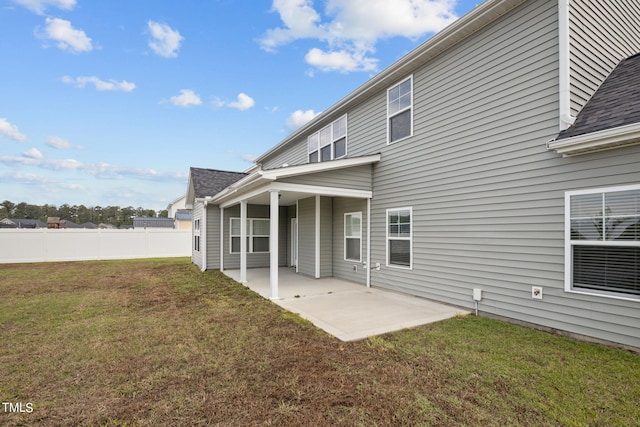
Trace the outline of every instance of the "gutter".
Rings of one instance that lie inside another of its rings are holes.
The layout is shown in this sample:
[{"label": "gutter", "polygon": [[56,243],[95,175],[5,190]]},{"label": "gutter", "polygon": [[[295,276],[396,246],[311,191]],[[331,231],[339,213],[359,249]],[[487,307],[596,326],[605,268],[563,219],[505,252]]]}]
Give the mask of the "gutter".
[{"label": "gutter", "polygon": [[552,149],[565,157],[589,152],[606,150],[640,143],[640,123],[634,123],[629,125],[621,126],[600,131],[557,140],[552,140],[547,143],[547,148]]}]

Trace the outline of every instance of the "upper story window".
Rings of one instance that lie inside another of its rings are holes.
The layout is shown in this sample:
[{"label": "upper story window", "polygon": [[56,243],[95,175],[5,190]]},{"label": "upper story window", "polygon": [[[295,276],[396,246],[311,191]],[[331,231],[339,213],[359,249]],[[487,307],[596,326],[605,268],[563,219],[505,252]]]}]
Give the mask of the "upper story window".
[{"label": "upper story window", "polygon": [[412,75],[387,91],[387,99],[388,143],[393,143],[408,137],[412,136],[413,128],[413,98],[412,94],[413,90]]},{"label": "upper story window", "polygon": [[345,115],[308,137],[308,159],[309,163],[331,160],[340,158],[346,156],[347,116]]},{"label": "upper story window", "polygon": [[566,277],[565,290],[570,291],[609,296],[628,299],[640,299],[640,185],[601,189],[567,192],[565,205],[566,213]]}]

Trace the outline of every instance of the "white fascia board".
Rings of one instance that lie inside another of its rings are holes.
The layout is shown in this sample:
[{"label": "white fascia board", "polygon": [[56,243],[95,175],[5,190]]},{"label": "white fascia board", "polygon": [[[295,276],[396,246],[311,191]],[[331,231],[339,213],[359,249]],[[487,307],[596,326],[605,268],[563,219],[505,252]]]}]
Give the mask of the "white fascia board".
[{"label": "white fascia board", "polygon": [[313,173],[323,172],[327,171],[358,166],[379,162],[381,158],[381,154],[375,154],[373,155],[335,160],[324,162],[319,162],[268,170],[263,170],[261,173],[263,178],[271,180],[276,180],[282,178]]},{"label": "white fascia board", "polygon": [[306,193],[310,195],[315,195],[335,197],[358,198],[365,199],[373,197],[372,191],[340,188],[310,185],[276,182],[271,182],[260,187],[248,192],[244,192],[219,202],[220,208],[226,208],[237,204],[244,200],[248,200],[271,191]]},{"label": "white fascia board", "polygon": [[548,142],[548,148],[554,150],[558,153],[564,156],[569,156],[583,154],[590,152],[607,150],[629,145],[640,143],[640,123],[634,123],[634,124],[622,126],[605,130]]},{"label": "white fascia board", "polygon": [[315,195],[337,197],[360,198],[364,199],[373,197],[372,191],[343,188],[308,185],[288,183],[282,183],[274,182],[269,185],[267,190],[286,191],[304,193]]}]

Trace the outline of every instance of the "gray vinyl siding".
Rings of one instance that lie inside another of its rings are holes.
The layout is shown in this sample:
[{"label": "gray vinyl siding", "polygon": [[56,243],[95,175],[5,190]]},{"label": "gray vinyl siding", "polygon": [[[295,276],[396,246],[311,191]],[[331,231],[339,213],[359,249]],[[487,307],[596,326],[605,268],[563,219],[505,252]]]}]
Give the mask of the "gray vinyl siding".
[{"label": "gray vinyl siding", "polygon": [[[197,201],[194,205],[192,215],[192,233],[191,242],[192,258],[192,262],[200,268],[202,268],[202,251],[195,251],[195,221],[199,219],[200,220],[201,228],[202,230],[202,225],[204,222],[204,210],[203,203]],[[200,235],[202,236],[202,232]]]},{"label": "gray vinyl siding", "polygon": [[[295,165],[299,165],[308,163],[308,150],[306,137],[304,137],[274,153],[262,162],[263,168],[264,170],[270,169],[279,168],[286,164],[290,166]],[[309,131],[309,135],[313,133],[313,131]]]},{"label": "gray vinyl siding", "polygon": [[[333,276],[341,279],[363,284],[366,284],[366,272],[362,265],[366,262],[366,253],[367,248],[366,243],[366,213],[366,200],[337,197],[333,199]],[[344,260],[344,213],[360,212],[362,215],[362,231],[361,262]],[[357,267],[357,271],[354,267]]]},{"label": "gray vinyl siding", "polygon": [[320,277],[333,277],[333,230],[333,198],[329,197],[321,197],[320,200]]},{"label": "gray vinyl siding", "polygon": [[571,113],[575,116],[585,104],[604,80],[621,60],[640,51],[640,35],[638,31],[640,11],[640,2],[636,0],[571,0],[569,10],[570,32],[570,57]]},{"label": "gray vinyl siding", "polygon": [[298,272],[307,276],[315,277],[315,239],[316,235],[315,230],[315,209],[316,201],[315,197],[298,200]]},{"label": "gray vinyl siding", "polygon": [[372,165],[363,165],[360,166],[298,176],[280,179],[279,182],[283,182],[307,185],[340,188],[344,188],[371,191],[372,179]]},{"label": "gray vinyl siding", "polygon": [[[220,208],[216,205],[207,205],[206,210],[207,217],[206,224],[206,250],[207,264],[206,266],[207,270],[218,269],[220,268]],[[201,245],[205,244],[205,242],[201,240]]]}]

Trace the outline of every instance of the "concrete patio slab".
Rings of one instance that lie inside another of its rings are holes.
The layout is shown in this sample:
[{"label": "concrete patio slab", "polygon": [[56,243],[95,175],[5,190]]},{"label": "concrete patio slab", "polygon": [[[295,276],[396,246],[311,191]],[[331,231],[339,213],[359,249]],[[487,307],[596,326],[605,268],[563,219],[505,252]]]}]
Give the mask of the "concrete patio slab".
[{"label": "concrete patio slab", "polygon": [[[469,311],[456,307],[434,302],[421,298],[376,288],[368,288],[363,285],[332,278],[314,279],[297,274],[293,269],[281,268],[279,272],[279,299],[271,300],[276,304],[310,321],[316,326],[343,341],[351,341],[443,320],[458,315],[467,315]],[[248,269],[246,286],[266,298],[270,298],[269,269]],[[239,270],[228,270],[224,273],[235,280],[239,279]]]}]

